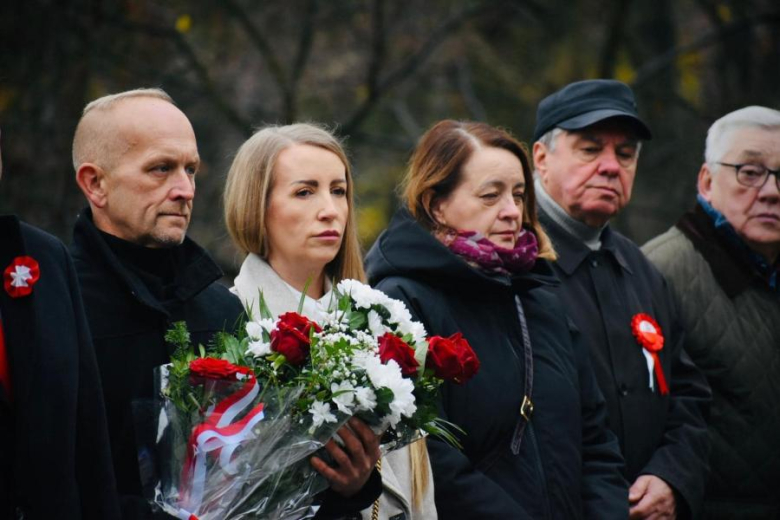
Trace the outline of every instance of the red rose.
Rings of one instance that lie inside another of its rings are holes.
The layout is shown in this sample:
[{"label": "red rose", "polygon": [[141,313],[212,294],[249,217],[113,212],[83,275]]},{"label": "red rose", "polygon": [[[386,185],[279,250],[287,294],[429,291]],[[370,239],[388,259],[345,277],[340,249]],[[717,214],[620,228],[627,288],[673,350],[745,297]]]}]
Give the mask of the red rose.
[{"label": "red rose", "polygon": [[411,376],[416,374],[419,364],[415,357],[415,351],[406,343],[402,339],[395,335],[388,332],[378,339],[379,345],[379,352],[380,358],[383,363],[387,363],[390,359],[397,362],[401,368],[403,376]]},{"label": "red rose", "polygon": [[480,363],[469,343],[463,338],[461,333],[457,333],[447,338],[436,336],[429,339],[429,347],[426,362],[426,366],[433,368],[436,377],[455,381],[460,384],[465,382],[469,379],[478,371]]},{"label": "red rose", "polygon": [[251,372],[249,368],[236,366],[226,360],[206,357],[207,358],[198,358],[190,362],[189,366],[191,375],[211,379],[235,379],[235,375],[238,373],[246,374]]},{"label": "red rose", "polygon": [[271,341],[271,349],[285,356],[288,362],[293,365],[300,365],[304,363],[309,353],[310,345],[310,332],[313,328],[316,332],[321,332],[322,329],[314,322],[294,312],[289,312],[280,316],[278,326],[270,333]]}]

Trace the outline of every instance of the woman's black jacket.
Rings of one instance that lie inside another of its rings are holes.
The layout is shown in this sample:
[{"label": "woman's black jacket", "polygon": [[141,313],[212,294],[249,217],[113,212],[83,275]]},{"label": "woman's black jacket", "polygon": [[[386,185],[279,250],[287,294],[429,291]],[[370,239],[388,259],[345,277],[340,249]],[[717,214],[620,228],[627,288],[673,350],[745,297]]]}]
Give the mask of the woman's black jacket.
[{"label": "woman's black jacket", "polygon": [[[433,467],[437,510],[441,518],[624,519],[628,517],[627,483],[620,474],[623,462],[615,436],[606,427],[606,409],[585,349],[557,297],[544,287],[556,282],[546,262],[540,259],[530,273],[514,276],[490,276],[475,269],[447,249],[402,209],[368,254],[366,261],[370,284],[407,304],[414,317],[423,323],[429,335],[449,335],[461,331],[481,360],[479,374],[463,385],[448,383],[442,387],[442,407],[445,418],[463,428],[463,452],[435,439],[428,443]],[[524,353],[521,327],[515,297],[521,301],[528,325],[533,354],[533,402],[536,408],[523,436],[519,453],[513,456],[510,447],[524,392]]]}]

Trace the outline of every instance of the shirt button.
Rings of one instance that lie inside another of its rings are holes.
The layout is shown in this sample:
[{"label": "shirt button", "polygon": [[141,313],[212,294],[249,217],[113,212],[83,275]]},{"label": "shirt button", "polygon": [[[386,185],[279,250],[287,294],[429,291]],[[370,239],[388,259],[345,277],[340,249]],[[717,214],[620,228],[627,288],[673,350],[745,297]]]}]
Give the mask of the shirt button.
[{"label": "shirt button", "polygon": [[629,390],[626,384],[621,384],[619,387],[619,391],[620,395],[624,397],[628,395],[629,394]]},{"label": "shirt button", "polygon": [[591,266],[595,268],[596,266],[597,268],[599,264],[598,259],[594,258],[592,259],[591,260]]}]

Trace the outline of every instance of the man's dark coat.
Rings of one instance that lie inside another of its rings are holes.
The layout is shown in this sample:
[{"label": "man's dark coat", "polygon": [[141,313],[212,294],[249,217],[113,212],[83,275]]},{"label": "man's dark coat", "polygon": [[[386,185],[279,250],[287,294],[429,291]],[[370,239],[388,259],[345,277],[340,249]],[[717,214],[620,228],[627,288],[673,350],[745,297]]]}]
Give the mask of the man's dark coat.
[{"label": "man's dark coat", "polygon": [[76,224],[71,249],[82,290],[104,390],[113,460],[124,517],[129,518],[144,518],[150,511],[143,497],[138,458],[136,431],[132,409],[133,405],[152,398],[154,393],[153,369],[169,362],[173,347],[164,341],[164,336],[174,322],[186,320],[193,344],[207,344],[216,332],[233,329],[243,309],[240,301],[217,281],[223,273],[206,252],[187,237],[178,252],[175,298],[164,306],[135,272],[125,266],[111,249],[91,220],[91,213],[87,209],[79,217]]},{"label": "man's dark coat", "polygon": [[21,518],[28,520],[56,519],[74,520],[83,519],[108,520],[120,518],[111,463],[102,394],[94,355],[73,264],[64,245],[53,237],[21,222],[14,216],[2,216],[0,220],[0,271],[4,271],[17,256],[30,256],[39,263],[40,277],[29,295],[13,299],[5,290],[0,290],[0,311],[11,372],[12,389],[10,399],[0,385],[0,519]]},{"label": "man's dark coat", "polygon": [[[671,294],[662,275],[644,256],[635,244],[607,226],[601,236],[602,248],[594,252],[554,222],[541,210],[538,216],[560,257],[553,267],[561,282],[558,292],[572,318],[589,345],[596,375],[607,403],[610,427],[617,435],[626,461],[625,476],[631,483],[642,474],[655,475],[669,484],[678,495],[678,518],[695,515],[700,507],[707,475],[710,444],[705,421],[711,397],[709,385],[683,349],[684,335]],[[642,348],[632,333],[632,318],[641,313],[649,314],[659,324],[664,338],[664,346],[658,355],[669,386],[669,395],[661,395],[656,381],[651,391],[648,367]]]},{"label": "man's dark coat", "polygon": [[[154,393],[153,369],[170,361],[173,347],[164,341],[165,334],[175,322],[186,321],[193,345],[207,345],[218,331],[233,331],[244,309],[240,300],[218,281],[223,273],[205,250],[188,238],[174,252],[177,270],[174,279],[174,290],[168,287],[165,292],[174,297],[163,302],[150,290],[150,285],[119,259],[94,224],[89,210],[84,210],[77,220],[71,250],[81,284],[104,390],[113,458],[123,515],[127,519],[148,518],[151,513],[144,496],[150,496],[152,489],[142,490],[142,477],[139,467],[152,471],[151,461],[142,457],[139,465],[137,415],[132,414],[134,404],[150,400]],[[343,498],[330,489],[317,496],[322,505],[316,518],[335,518],[369,506],[381,491],[381,478],[376,470],[362,490],[349,499]]]}]

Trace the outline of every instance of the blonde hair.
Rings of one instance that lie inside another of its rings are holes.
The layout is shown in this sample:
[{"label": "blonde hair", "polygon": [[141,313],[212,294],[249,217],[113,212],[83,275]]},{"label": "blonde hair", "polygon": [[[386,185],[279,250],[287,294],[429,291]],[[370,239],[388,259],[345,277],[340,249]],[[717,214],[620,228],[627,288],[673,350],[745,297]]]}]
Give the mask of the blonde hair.
[{"label": "blonde hair", "polygon": [[411,502],[413,510],[419,511],[424,496],[427,490],[429,481],[431,477],[429,470],[429,459],[427,445],[427,439],[423,438],[409,445],[410,469],[412,476],[411,488],[412,490],[412,498]]},{"label": "blonde hair", "polygon": [[230,168],[226,182],[224,196],[224,212],[227,229],[236,246],[245,254],[252,253],[266,259],[268,254],[268,237],[266,225],[266,215],[270,193],[273,185],[273,173],[279,153],[293,145],[308,145],[320,147],[337,155],[345,166],[347,183],[348,218],[341,247],[335,258],[326,267],[326,273],[336,282],[348,278],[366,281],[357,233],[353,197],[354,187],[350,164],[340,141],[331,133],[322,127],[308,122],[282,126],[268,126],[258,131],[241,145]]},{"label": "blonde hair", "polygon": [[490,147],[504,149],[517,156],[521,163],[525,182],[525,202],[523,206],[523,227],[530,229],[535,233],[539,246],[539,257],[553,261],[556,257],[551,241],[540,225],[537,214],[532,169],[524,145],[506,131],[480,122],[463,122],[445,119],[431,127],[421,138],[411,158],[403,184],[403,196],[410,212],[420,224],[431,231],[439,226],[431,211],[436,201],[446,198],[459,186],[462,176],[462,168],[475,151],[483,147]]},{"label": "blonde hair", "polygon": [[[349,215],[342,245],[336,257],[326,268],[327,272],[335,282],[348,278],[366,281],[357,234],[353,196],[354,188],[350,164],[340,141],[324,128],[311,123],[299,123],[285,126],[268,126],[258,131],[240,147],[228,172],[224,195],[225,222],[229,233],[236,246],[244,253],[253,253],[266,259],[268,252],[266,217],[269,197],[273,183],[273,171],[279,154],[290,146],[302,144],[321,147],[337,155],[345,166],[347,182]],[[410,466],[412,477],[412,504],[415,509],[419,509],[430,479],[427,447],[424,439],[409,445]]]},{"label": "blonde hair", "polygon": [[107,128],[108,122],[104,121],[93,121],[89,114],[96,112],[105,112],[112,109],[125,100],[137,98],[145,98],[158,99],[169,103],[175,106],[173,99],[164,91],[158,88],[140,88],[101,97],[87,104],[77,125],[72,146],[72,158],[74,170],[78,170],[79,166],[87,162],[97,163],[101,166],[108,169],[112,160],[117,154],[122,145],[118,140],[116,133]]}]

